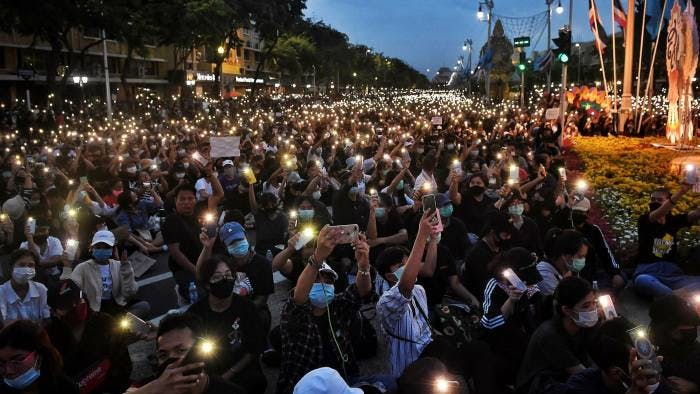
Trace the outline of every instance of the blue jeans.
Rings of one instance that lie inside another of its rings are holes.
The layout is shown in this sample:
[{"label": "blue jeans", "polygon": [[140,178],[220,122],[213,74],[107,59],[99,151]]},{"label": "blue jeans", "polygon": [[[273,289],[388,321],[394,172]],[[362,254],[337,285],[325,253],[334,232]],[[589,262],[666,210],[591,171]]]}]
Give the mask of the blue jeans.
[{"label": "blue jeans", "polygon": [[639,264],[636,269],[634,275],[634,284],[635,288],[639,293],[653,297],[657,297],[672,294],[673,290],[683,289],[691,291],[700,290],[700,277],[696,276],[686,275],[676,263],[665,261],[652,262],[654,263]]}]

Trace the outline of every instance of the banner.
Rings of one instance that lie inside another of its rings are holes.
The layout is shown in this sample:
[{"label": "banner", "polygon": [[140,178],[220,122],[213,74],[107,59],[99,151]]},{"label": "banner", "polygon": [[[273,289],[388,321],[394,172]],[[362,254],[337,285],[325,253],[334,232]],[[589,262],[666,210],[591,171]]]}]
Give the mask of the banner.
[{"label": "banner", "polygon": [[231,136],[227,137],[210,137],[210,158],[212,159],[222,157],[236,157],[240,156],[240,136]]}]

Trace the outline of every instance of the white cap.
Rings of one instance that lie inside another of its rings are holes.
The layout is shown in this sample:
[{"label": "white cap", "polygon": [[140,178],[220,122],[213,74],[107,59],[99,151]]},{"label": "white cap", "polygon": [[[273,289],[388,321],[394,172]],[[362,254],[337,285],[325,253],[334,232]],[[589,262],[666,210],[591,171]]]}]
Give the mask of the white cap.
[{"label": "white cap", "polygon": [[586,212],[590,210],[591,206],[590,200],[588,198],[584,197],[583,199],[578,201],[573,205],[572,210],[575,211],[582,211]]},{"label": "white cap", "polygon": [[222,164],[223,167],[225,167],[229,165],[232,166],[234,166],[234,164],[232,160],[224,160]]},{"label": "white cap", "polygon": [[296,171],[292,171],[294,172],[290,172],[287,179],[289,183],[298,183],[304,181]]},{"label": "white cap", "polygon": [[338,279],[338,275],[328,264],[324,262],[319,270],[320,273],[324,272],[329,274],[333,276],[334,281]]},{"label": "white cap", "polygon": [[350,388],[337,371],[328,367],[322,367],[309,372],[299,380],[294,389],[293,394],[300,394],[360,394],[364,393],[360,388]]},{"label": "white cap", "polygon": [[110,246],[114,246],[115,242],[115,238],[114,234],[110,231],[106,230],[101,230],[96,232],[92,239],[91,246],[93,246],[99,243],[104,243]]}]

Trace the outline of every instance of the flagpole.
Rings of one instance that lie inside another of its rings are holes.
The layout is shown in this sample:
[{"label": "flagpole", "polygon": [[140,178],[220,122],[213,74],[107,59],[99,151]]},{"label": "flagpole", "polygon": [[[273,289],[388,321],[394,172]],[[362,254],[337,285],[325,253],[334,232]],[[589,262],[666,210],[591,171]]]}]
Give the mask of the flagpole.
[{"label": "flagpole", "polygon": [[638,69],[636,87],[636,92],[637,104],[634,109],[634,118],[637,125],[636,129],[636,133],[639,134],[640,129],[641,125],[641,111],[639,110],[641,105],[640,94],[640,90],[642,82],[641,77],[641,71],[644,42],[645,33],[646,15],[647,0],[644,0],[641,29],[640,45],[638,63]]},{"label": "flagpole", "polygon": [[[654,47],[651,64],[650,66],[650,70],[646,86],[645,95],[648,103],[647,108],[651,108],[651,102],[650,97],[651,83],[654,73],[654,67],[656,55],[657,54],[658,44],[664,19],[665,21],[665,12],[668,0],[664,0],[664,5],[662,9]],[[641,127],[641,121],[640,124]]]},{"label": "flagpole", "polygon": [[[623,88],[621,104],[621,113],[619,118],[620,122],[620,129],[624,128],[624,125],[630,114],[632,109],[631,102],[633,65],[634,47],[634,34],[625,34],[625,55],[623,75]],[[626,26],[630,26],[634,32],[635,20],[635,14],[634,10],[635,0],[628,0],[626,22]]]},{"label": "flagpole", "polygon": [[598,29],[598,19],[599,15],[598,12],[597,7],[594,0],[589,3],[593,6],[594,14],[594,21],[596,33],[596,37],[594,37],[594,44],[598,50],[599,58],[601,65],[604,86],[606,98],[608,95],[608,87],[605,70],[605,67],[602,54],[602,50],[598,42],[601,41]]},{"label": "flagpole", "polygon": [[616,50],[616,43],[615,12],[615,6],[614,1],[616,0],[611,0],[611,22],[612,42],[613,74],[613,106],[612,110],[613,116],[613,131],[617,134],[618,128],[615,121],[617,115],[617,119],[619,119],[617,97],[617,73]]}]

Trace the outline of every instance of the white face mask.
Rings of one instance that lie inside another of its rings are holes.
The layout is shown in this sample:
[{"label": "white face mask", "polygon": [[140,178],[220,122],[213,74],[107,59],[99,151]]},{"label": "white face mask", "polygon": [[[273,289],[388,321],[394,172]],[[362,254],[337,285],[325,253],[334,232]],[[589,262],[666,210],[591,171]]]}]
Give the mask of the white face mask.
[{"label": "white face mask", "polygon": [[35,269],[28,267],[15,267],[13,270],[12,276],[15,281],[20,284],[26,284],[30,280],[34,278],[35,274]]},{"label": "white face mask", "polygon": [[597,308],[590,311],[575,311],[576,318],[572,316],[573,322],[578,326],[584,328],[588,328],[593,327],[597,324],[598,320],[598,312]]}]

